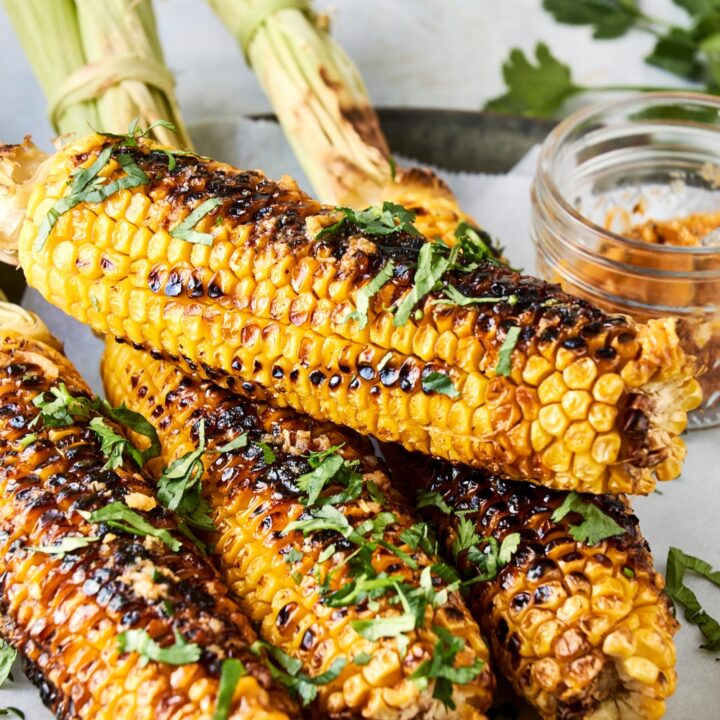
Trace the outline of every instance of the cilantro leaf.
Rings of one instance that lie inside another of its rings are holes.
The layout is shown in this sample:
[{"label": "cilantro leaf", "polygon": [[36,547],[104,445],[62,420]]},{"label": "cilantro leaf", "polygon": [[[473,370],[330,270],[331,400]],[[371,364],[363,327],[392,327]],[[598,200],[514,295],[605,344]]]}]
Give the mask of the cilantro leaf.
[{"label": "cilantro leaf", "polygon": [[455,709],[455,704],[452,697],[454,684],[466,684],[473,681],[482,671],[484,667],[484,662],[477,658],[472,665],[458,668],[454,667],[457,654],[464,649],[465,643],[463,639],[454,636],[445,628],[441,626],[432,626],[437,638],[432,658],[423,662],[410,677],[421,687],[427,687],[429,681],[434,680],[433,697],[441,701],[448,708]]},{"label": "cilantro leaf", "polygon": [[698,626],[706,641],[701,647],[712,652],[720,652],[720,623],[703,610],[694,592],[684,584],[685,573],[689,570],[698,574],[708,580],[713,584],[720,587],[720,571],[714,571],[708,563],[696,557],[687,554],[675,547],[670,547],[667,560],[666,583],[666,591],[673,600],[684,608],[684,618],[691,623]]},{"label": "cilantro leaf", "polygon": [[500,258],[502,256],[503,248],[496,246],[488,233],[481,229],[473,226],[462,220],[453,232],[457,241],[455,246],[457,255],[462,256],[461,269],[468,271],[476,270],[482,263],[489,262],[496,265],[504,265]]},{"label": "cilantro leaf", "polygon": [[356,309],[347,315],[344,321],[356,320],[358,324],[358,329],[362,330],[367,326],[370,301],[393,276],[394,270],[394,264],[393,260],[388,260],[387,262],[376,276],[357,291],[356,296]]},{"label": "cilantro leaf", "polygon": [[364,638],[371,641],[376,641],[382,638],[396,637],[414,629],[416,624],[416,618],[414,614],[407,612],[397,616],[376,618],[371,620],[356,620],[351,622],[351,626]]},{"label": "cilantro leaf", "polygon": [[325,673],[312,677],[300,672],[303,664],[300,660],[289,655],[279,648],[263,641],[257,640],[251,647],[251,651],[257,655],[261,654],[262,648],[266,649],[273,662],[266,658],[266,663],[272,677],[299,696],[304,707],[308,705],[316,698],[318,686],[328,684],[338,678],[347,663],[346,659],[342,657],[336,658]]},{"label": "cilantro leaf", "polygon": [[296,480],[296,484],[298,488],[308,494],[303,504],[308,505],[315,504],[325,485],[333,481],[345,464],[344,458],[338,454],[333,454],[324,458],[321,463],[310,472],[300,476]]},{"label": "cilantro leaf", "polygon": [[444,287],[443,291],[447,300],[438,300],[437,302],[443,304],[451,304],[463,307],[478,304],[497,304],[503,302],[507,302],[512,305],[516,304],[517,300],[517,295],[475,297],[467,296],[460,292],[455,286],[449,284]]},{"label": "cilantro leaf", "polygon": [[444,394],[451,398],[456,398],[460,396],[460,392],[456,388],[453,383],[451,378],[447,374],[436,371],[432,371],[422,378],[422,388],[425,393],[433,393]]},{"label": "cilantro leaf", "polygon": [[139,451],[124,437],[115,432],[105,421],[102,417],[95,417],[90,421],[89,426],[101,440],[101,451],[107,459],[103,469],[115,469],[122,465],[123,461],[123,454],[127,453],[141,468],[142,462]]},{"label": "cilantro leaf", "polygon": [[434,507],[438,509],[443,513],[448,515],[453,513],[453,508],[446,502],[441,494],[438,491],[422,490],[417,493],[416,500],[416,506],[419,510],[424,507]]},{"label": "cilantro leaf", "polygon": [[134,629],[125,631],[118,636],[117,641],[119,653],[136,652],[141,656],[141,665],[145,666],[151,661],[177,666],[197,662],[201,657],[201,647],[194,643],[187,643],[181,634],[175,630],[175,644],[167,647],[161,647],[145,630]]},{"label": "cilantro leaf", "polygon": [[368,598],[377,599],[383,596],[388,589],[403,579],[400,575],[388,576],[381,574],[374,578],[369,578],[365,573],[345,584],[338,590],[325,596],[324,601],[327,606],[335,608],[358,604]]},{"label": "cilantro leaf", "polygon": [[356,654],[352,661],[354,665],[360,666],[364,666],[368,664],[372,660],[372,656],[366,652],[361,652]]},{"label": "cilantro leaf", "polygon": [[505,94],[488,102],[484,109],[492,111],[522,114],[533,117],[551,117],[564,103],[567,99],[583,90],[572,81],[570,68],[552,55],[547,45],[543,43],[538,43],[535,52],[538,65],[533,65],[519,48],[513,49],[508,59],[503,66],[503,76],[508,89]]},{"label": "cilantro leaf", "polygon": [[100,540],[99,536],[70,536],[62,539],[60,543],[54,545],[38,546],[28,546],[27,550],[51,555],[55,554],[60,555],[84,548],[91,544]]},{"label": "cilantro leaf", "polygon": [[181,543],[172,536],[167,530],[155,528],[136,512],[123,503],[115,501],[100,509],[84,515],[89,522],[97,524],[103,523],[115,529],[131,534],[142,536],[150,536],[159,539],[173,551],[178,551],[181,547]]},{"label": "cilantro leaf", "polygon": [[401,540],[414,550],[419,547],[424,552],[429,555],[433,555],[437,554],[437,542],[432,529],[427,523],[419,522],[401,532],[399,536]]},{"label": "cilantro leaf", "polygon": [[406,324],[416,304],[423,298],[432,291],[450,265],[447,246],[441,241],[424,243],[418,254],[418,263],[412,286],[397,306],[393,322],[397,328]]},{"label": "cilantro leaf", "polygon": [[10,675],[12,667],[17,655],[17,650],[0,638],[0,688],[2,686]]},{"label": "cilantro leaf", "polygon": [[197,448],[174,461],[171,465],[164,470],[157,483],[157,498],[167,508],[177,513],[179,517],[195,528],[207,531],[215,530],[212,519],[210,506],[202,496],[202,485],[201,480],[204,473],[204,465],[202,459],[206,449],[204,418],[198,425],[198,444]]},{"label": "cilantro leaf", "polygon": [[636,0],[544,0],[543,5],[546,10],[551,13],[557,22],[574,25],[591,25],[593,29],[593,37],[597,39],[607,39],[619,37],[625,34],[636,22],[642,16],[637,6]]},{"label": "cilantro leaf", "polygon": [[272,447],[268,443],[262,442],[256,442],[255,444],[261,448],[263,455],[263,460],[266,465],[270,465],[275,462],[276,458],[276,454]]},{"label": "cilantro leaf", "polygon": [[507,331],[505,338],[500,348],[498,356],[498,361],[495,370],[495,374],[501,376],[508,377],[512,368],[511,356],[514,349],[520,336],[521,330],[520,326],[510,326]]},{"label": "cilantro leaf", "polygon": [[303,520],[296,520],[289,522],[282,534],[286,535],[294,531],[301,531],[306,536],[315,532],[325,530],[333,530],[346,537],[353,533],[353,528],[346,517],[336,508],[330,505],[313,510],[311,518]]},{"label": "cilantro leaf", "polygon": [[248,443],[248,433],[242,433],[229,442],[217,449],[217,453],[229,453],[242,448],[246,447]]},{"label": "cilantro leaf", "polygon": [[468,518],[462,517],[459,522],[456,529],[457,537],[452,541],[451,550],[453,557],[457,558],[460,553],[482,543],[483,539],[477,534],[475,523]]},{"label": "cilantro leaf", "polygon": [[521,540],[521,536],[518,532],[508,534],[502,541],[498,553],[498,561],[501,566],[508,564],[518,548]]},{"label": "cilantro leaf", "polygon": [[296,548],[292,547],[285,555],[285,562],[289,564],[293,564],[300,561],[304,558],[304,554]]},{"label": "cilantro leaf", "polygon": [[316,236],[315,240],[334,235],[346,229],[350,226],[353,226],[367,235],[385,236],[400,232],[404,232],[413,236],[421,236],[413,224],[415,213],[398,204],[386,201],[381,207],[371,206],[362,211],[357,211],[343,206],[336,209],[345,215],[340,221],[322,229]]},{"label": "cilantro leaf", "polygon": [[223,201],[216,197],[207,199],[196,208],[181,222],[169,231],[170,236],[190,243],[211,246],[213,242],[213,234],[200,232],[194,229],[201,219],[213,212]]},{"label": "cilantro leaf", "polygon": [[569,530],[572,537],[579,542],[584,542],[590,545],[595,545],[608,538],[624,534],[624,529],[614,520],[599,509],[595,504],[585,501],[575,492],[570,492],[565,499],[561,506],[554,511],[551,518],[553,522],[558,522],[565,518],[569,513],[577,513],[584,519],[579,525],[571,525]]},{"label": "cilantro leaf", "polygon": [[248,673],[244,665],[239,659],[229,658],[224,660],[222,664],[218,692],[216,708],[211,720],[225,720],[229,719],[233,698],[237,684],[241,677]]}]

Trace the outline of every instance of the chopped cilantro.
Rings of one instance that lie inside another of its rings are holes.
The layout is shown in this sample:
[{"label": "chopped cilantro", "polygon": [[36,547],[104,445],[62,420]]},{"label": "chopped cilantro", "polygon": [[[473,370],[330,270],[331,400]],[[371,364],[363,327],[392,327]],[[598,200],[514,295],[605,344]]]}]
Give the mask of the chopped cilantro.
[{"label": "chopped cilantro", "polygon": [[416,500],[416,506],[419,510],[424,507],[433,507],[438,509],[445,514],[452,514],[454,509],[446,502],[441,494],[437,491],[426,490],[422,490],[417,493]]},{"label": "chopped cilantro", "polygon": [[67,553],[86,547],[91,544],[100,540],[99,536],[76,536],[74,537],[66,537],[62,539],[60,543],[54,545],[38,546],[28,546],[28,550],[35,552],[52,555],[54,554],[63,556]]},{"label": "chopped cilantro", "polygon": [[331,607],[340,607],[358,604],[367,599],[377,599],[383,596],[387,590],[403,579],[400,575],[390,576],[380,573],[377,577],[371,578],[364,574],[343,585],[338,591],[328,594],[324,599],[325,604]]},{"label": "chopped cilantro", "polygon": [[205,437],[205,424],[203,418],[198,425],[198,444],[197,448],[174,461],[171,465],[164,470],[157,483],[157,493],[158,499],[164,506],[173,511],[184,521],[192,527],[206,531],[214,531],[210,505],[202,496],[202,485],[201,481],[204,471],[204,467],[202,459],[206,448]]},{"label": "chopped cilantro", "polygon": [[423,522],[418,522],[400,533],[400,539],[413,549],[421,548],[427,555],[433,555],[437,554],[437,541],[432,530],[428,524]]},{"label": "chopped cilantro", "polygon": [[614,520],[599,509],[595,504],[586,501],[575,492],[570,492],[565,499],[561,506],[554,511],[551,518],[554,523],[562,520],[570,513],[578,513],[584,520],[578,525],[570,525],[569,531],[572,537],[579,542],[595,545],[608,538],[624,534],[624,529]]},{"label": "chopped cilantro", "polygon": [[177,666],[197,662],[201,657],[201,647],[194,643],[187,643],[181,634],[175,630],[175,642],[172,646],[162,647],[144,630],[134,629],[125,631],[118,636],[117,640],[119,653],[136,652],[141,656],[141,666],[147,665],[151,661]]},{"label": "chopped cilantro", "polygon": [[460,292],[457,288],[448,283],[443,290],[447,300],[440,299],[435,302],[442,304],[450,304],[460,306],[469,306],[475,304],[495,304],[505,302],[511,305],[515,305],[519,299],[514,293],[508,296],[476,297],[467,296]]},{"label": "chopped cilantro", "polygon": [[296,520],[289,522],[282,534],[286,535],[294,531],[300,531],[306,536],[315,532],[325,530],[333,530],[346,537],[353,533],[353,528],[346,517],[335,507],[329,505],[313,510],[310,518],[303,520]]},{"label": "chopped cilantro", "polygon": [[356,211],[350,208],[342,207],[336,209],[345,216],[337,222],[323,229],[316,235],[316,239],[332,236],[352,227],[356,228],[367,235],[384,236],[402,232],[415,236],[420,236],[419,232],[412,224],[415,218],[415,213],[405,208],[401,205],[385,201],[381,207],[373,206],[361,211]]},{"label": "chopped cilantro", "polygon": [[464,639],[453,636],[446,628],[434,625],[433,630],[437,638],[432,658],[423,662],[410,677],[421,687],[427,687],[429,681],[434,680],[433,697],[439,700],[448,708],[455,709],[455,704],[452,697],[454,684],[464,685],[472,681],[482,672],[485,663],[477,658],[472,665],[464,667],[454,667],[457,654],[465,648]]},{"label": "chopped cilantro", "polygon": [[637,6],[636,0],[544,0],[543,7],[554,16],[557,22],[574,25],[590,25],[593,29],[593,37],[597,39],[607,39],[619,37],[628,31],[642,15]]},{"label": "chopped cilantro", "polygon": [[336,658],[325,673],[312,677],[300,672],[302,668],[302,663],[299,659],[292,657],[277,647],[263,641],[257,640],[251,647],[251,651],[260,656],[265,648],[274,662],[270,662],[266,657],[267,665],[272,677],[299,696],[304,707],[308,705],[316,698],[318,686],[328,684],[338,678],[347,663],[345,658]]},{"label": "chopped cilantro", "polygon": [[296,484],[301,491],[307,493],[307,497],[303,500],[305,505],[314,505],[326,484],[333,481],[345,464],[344,458],[338,454],[331,454],[324,457],[320,463],[313,468],[310,472],[300,476],[296,479]]},{"label": "chopped cilantro", "polygon": [[370,301],[393,276],[394,268],[394,262],[389,260],[374,278],[359,289],[356,295],[356,309],[345,318],[345,322],[352,320],[356,320],[358,324],[358,329],[362,330],[367,326]]},{"label": "chopped cilantro", "polygon": [[467,561],[473,564],[478,573],[472,582],[492,580],[496,577],[500,569],[508,563],[519,547],[520,539],[520,533],[511,533],[506,536],[500,545],[493,536],[483,537],[477,534],[475,524],[468,518],[462,517],[459,522],[457,528],[457,536],[451,546],[451,551],[456,560],[462,552],[467,552]]},{"label": "chopped cilantro", "polygon": [[333,543],[328,546],[322,550],[318,557],[318,562],[323,563],[334,555],[336,551],[336,545]]},{"label": "chopped cilantro", "polygon": [[285,554],[285,562],[289,564],[293,564],[299,562],[304,558],[304,554],[300,551],[293,547],[291,547],[289,551]]},{"label": "chopped cilantro", "polygon": [[124,437],[115,432],[106,422],[104,418],[100,417],[95,417],[90,420],[89,426],[101,440],[101,451],[107,459],[103,469],[108,469],[112,470],[121,466],[123,462],[123,455],[126,454],[134,459],[139,466],[142,467],[142,460],[140,452]]},{"label": "chopped cilantro", "polygon": [[228,720],[232,706],[232,702],[236,687],[240,678],[246,675],[247,671],[244,665],[240,660],[232,658],[227,658],[222,663],[216,708],[211,720]]},{"label": "chopped cilantro", "polygon": [[356,654],[352,662],[357,666],[364,666],[370,663],[372,657],[369,653],[363,652],[359,652],[361,653]]},{"label": "chopped cilantro", "polygon": [[23,450],[37,441],[38,437],[38,433],[30,433],[23,437],[18,444],[21,450]]},{"label": "chopped cilantro", "polygon": [[[109,454],[108,459],[109,467],[119,467],[117,456],[119,452],[126,452],[139,466],[143,466],[146,461],[159,455],[160,451],[160,442],[154,427],[141,415],[122,405],[115,409],[105,401],[98,398],[90,399],[83,396],[74,397],[63,382],[46,392],[41,393],[33,399],[33,403],[40,411],[39,415],[32,421],[31,426],[42,420],[45,427],[65,427],[72,424],[77,420],[84,420],[91,418],[90,426],[102,441],[103,452]],[[96,422],[102,417],[112,420],[149,439],[151,444],[145,451],[139,451],[130,442],[125,441],[104,423]]]},{"label": "chopped cilantro", "polygon": [[461,257],[461,261],[453,260],[453,267],[466,272],[474,270],[489,262],[496,265],[503,265],[499,258],[502,253],[502,248],[495,246],[491,238],[486,232],[463,221],[459,223],[454,233],[456,239],[455,258]]},{"label": "chopped cilantro", "polygon": [[366,484],[366,488],[372,500],[382,506],[384,506],[386,502],[386,498],[384,494],[377,485],[376,483],[370,480]]},{"label": "chopped cilantro", "polygon": [[226,444],[216,450],[219,453],[229,453],[242,448],[246,447],[248,443],[248,433],[242,433]]},{"label": "chopped cilantro", "polygon": [[351,622],[351,626],[364,638],[371,641],[376,641],[382,638],[397,637],[414,629],[416,625],[416,618],[414,613],[406,612],[397,616],[385,617],[369,620],[357,620]]},{"label": "chopped cilantro", "polygon": [[694,572],[720,588],[720,571],[714,571],[710,564],[696,557],[687,554],[675,547],[670,547],[667,560],[666,581],[666,591],[673,600],[684,608],[685,619],[692,624],[697,625],[706,641],[700,648],[716,653],[720,651],[720,623],[709,615],[701,606],[694,592],[684,584],[685,575],[688,570]]},{"label": "chopped cilantro", "polygon": [[89,522],[97,524],[103,523],[115,529],[131,534],[142,536],[151,536],[160,540],[173,551],[178,551],[181,547],[181,543],[172,536],[167,530],[155,528],[136,512],[121,502],[115,501],[100,509],[89,513],[81,513]]},{"label": "chopped cilantro", "polygon": [[379,373],[385,368],[388,363],[393,357],[393,353],[389,350],[381,359],[377,366],[377,372]]},{"label": "chopped cilantro", "polygon": [[422,378],[422,388],[425,393],[435,393],[447,395],[451,398],[459,397],[460,393],[457,389],[448,375],[437,371],[432,371]]},{"label": "chopped cilantro", "polygon": [[270,465],[275,462],[276,458],[276,453],[268,443],[262,442],[256,442],[255,444],[261,448],[263,454],[263,458],[265,465]]},{"label": "chopped cilantro", "polygon": [[495,370],[496,375],[507,377],[510,373],[512,366],[511,359],[512,353],[520,336],[521,328],[517,326],[511,326],[507,331],[505,338],[499,350],[498,361]]},{"label": "chopped cilantro", "polygon": [[624,576],[630,579],[632,579],[635,577],[635,573],[632,569],[627,567],[623,567],[622,572]]},{"label": "chopped cilantro", "polygon": [[419,252],[418,262],[412,286],[397,306],[393,322],[396,327],[405,326],[416,304],[436,287],[446,270],[450,267],[451,261],[448,255],[448,249],[446,244],[440,241],[424,243]]},{"label": "chopped cilantro", "polygon": [[215,210],[223,201],[216,197],[207,199],[196,208],[180,223],[169,232],[170,236],[190,243],[211,246],[213,241],[213,234],[200,232],[194,229],[200,220]]}]

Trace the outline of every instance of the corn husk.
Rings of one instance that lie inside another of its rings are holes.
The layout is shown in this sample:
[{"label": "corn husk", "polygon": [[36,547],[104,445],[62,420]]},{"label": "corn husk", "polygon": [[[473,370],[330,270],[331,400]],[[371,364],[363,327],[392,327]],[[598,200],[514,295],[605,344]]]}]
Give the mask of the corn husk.
[{"label": "corn husk", "polygon": [[[330,35],[322,18],[298,9],[283,9],[274,13],[258,26],[247,49],[247,56],[315,193],[326,203],[363,207],[378,202],[383,186],[392,178],[388,147],[361,76],[354,64]],[[208,0],[223,22],[240,41],[247,24],[265,0]]]},{"label": "corn husk", "polygon": [[[175,125],[176,133],[157,125],[151,134],[158,140],[178,147],[191,148],[191,142],[181,118],[157,34],[154,14],[150,0],[5,0],[6,10],[52,110],[71,77],[77,97],[91,92],[93,97],[74,99],[60,106],[50,118],[55,131],[62,135],[69,133],[83,134],[95,129],[111,132],[124,132],[136,117],[144,128],[161,118]],[[128,73],[150,78],[162,78],[163,89],[156,88],[152,82],[124,77]]]}]

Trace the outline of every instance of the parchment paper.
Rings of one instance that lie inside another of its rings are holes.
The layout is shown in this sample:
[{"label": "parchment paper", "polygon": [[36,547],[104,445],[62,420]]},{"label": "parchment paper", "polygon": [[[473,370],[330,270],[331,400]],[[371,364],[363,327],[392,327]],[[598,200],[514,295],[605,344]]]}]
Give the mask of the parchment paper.
[{"label": "parchment paper", "polygon": [[[633,500],[635,508],[659,569],[664,572],[668,547],[672,545],[708,561],[716,568],[720,568],[720,428],[692,432],[686,438],[689,452],[683,475],[679,480],[661,485],[659,494]],[[500,239],[514,265],[533,272],[535,263],[529,232],[530,201],[529,190],[537,154],[535,149],[509,175],[501,176],[441,173],[454,189],[463,208],[472,213],[484,228]],[[262,168],[271,178],[290,173],[305,188],[309,187],[278,127],[270,122],[242,120],[220,120],[197,125],[192,128],[193,139],[201,153],[247,168]],[[713,655],[699,649],[703,637],[696,628],[684,622],[676,638],[677,650],[678,690],[668,703],[667,717],[671,720],[718,720],[720,716],[720,666]],[[65,343],[67,354],[96,391],[102,392],[98,369],[102,343],[85,328],[48,305],[34,291],[27,291],[24,302],[25,306],[38,312]],[[13,705],[23,710],[28,720],[51,720],[52,716],[42,705],[36,692],[15,667],[15,682],[8,682],[0,691],[0,706]],[[720,590],[703,581],[691,582],[705,610],[720,618]]]}]

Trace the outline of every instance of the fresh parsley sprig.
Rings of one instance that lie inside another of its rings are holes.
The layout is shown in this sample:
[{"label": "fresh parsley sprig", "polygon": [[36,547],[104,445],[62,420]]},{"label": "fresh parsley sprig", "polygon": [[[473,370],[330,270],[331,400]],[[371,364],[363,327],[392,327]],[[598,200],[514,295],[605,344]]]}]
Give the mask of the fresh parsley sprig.
[{"label": "fresh parsley sprig", "polygon": [[570,524],[569,531],[572,537],[579,542],[595,545],[606,539],[624,534],[625,530],[613,519],[591,502],[583,500],[581,496],[573,491],[568,494],[563,502],[553,513],[550,519],[554,522],[559,522],[571,513],[578,513],[582,518],[582,522],[578,524]]}]

